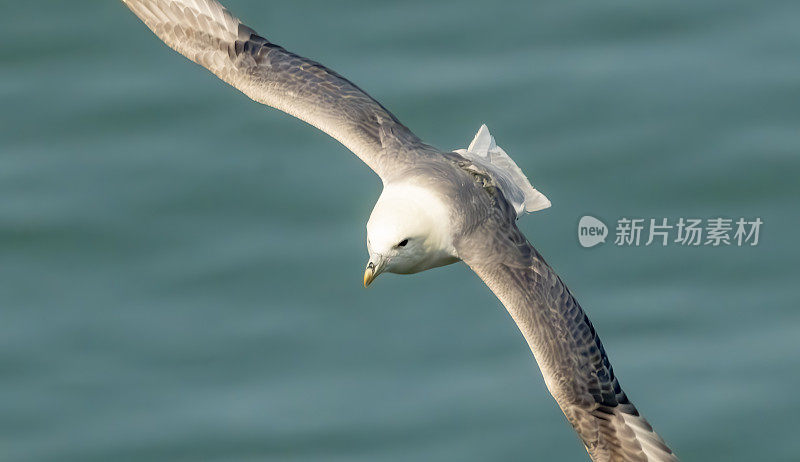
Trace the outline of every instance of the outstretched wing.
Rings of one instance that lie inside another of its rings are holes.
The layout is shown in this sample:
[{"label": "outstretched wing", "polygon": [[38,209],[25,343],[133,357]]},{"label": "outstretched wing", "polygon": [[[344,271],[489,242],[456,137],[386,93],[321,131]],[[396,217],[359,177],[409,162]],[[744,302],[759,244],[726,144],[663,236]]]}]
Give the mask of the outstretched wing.
[{"label": "outstretched wing", "polygon": [[393,163],[408,161],[402,156],[411,156],[409,149],[386,149],[387,146],[414,146],[421,142],[387,110],[359,88],[335,72],[315,62],[289,52],[261,37],[242,23],[215,0],[122,0],[155,34],[169,46],[196,63],[201,65],[254,100],[278,109],[307,122],[332,136],[352,151],[383,178]]},{"label": "outstretched wing", "polygon": [[599,338],[587,316],[564,284],[513,223],[513,211],[506,211],[507,217],[488,220],[459,245],[459,254],[504,304],[526,339],[539,365],[548,389],[582,440],[593,462],[675,462],[677,458],[628,399],[622,390]]}]

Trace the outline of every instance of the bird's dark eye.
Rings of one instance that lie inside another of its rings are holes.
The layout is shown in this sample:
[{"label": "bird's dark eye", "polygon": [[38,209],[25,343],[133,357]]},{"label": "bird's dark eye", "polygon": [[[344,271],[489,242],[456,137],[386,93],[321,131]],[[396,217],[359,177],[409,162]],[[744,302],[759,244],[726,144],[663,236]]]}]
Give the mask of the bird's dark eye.
[{"label": "bird's dark eye", "polygon": [[408,239],[404,239],[397,245],[400,247],[404,247],[408,244],[409,240]]}]

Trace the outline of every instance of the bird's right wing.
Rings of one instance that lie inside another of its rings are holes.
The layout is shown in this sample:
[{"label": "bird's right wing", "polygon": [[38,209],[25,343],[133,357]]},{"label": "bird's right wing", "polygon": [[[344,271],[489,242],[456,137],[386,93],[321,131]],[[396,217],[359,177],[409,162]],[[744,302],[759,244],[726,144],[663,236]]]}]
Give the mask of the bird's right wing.
[{"label": "bird's right wing", "polygon": [[348,80],[320,64],[287,51],[263,38],[244,25],[216,0],[122,0],[155,34],[169,46],[196,63],[201,65],[254,100],[276,108],[307,122],[332,136],[352,151],[384,179],[394,163],[408,161],[401,156],[410,156],[409,150],[386,149],[387,146],[412,146],[422,143],[385,108]]},{"label": "bird's right wing", "polygon": [[488,286],[506,307],[527,341],[541,370],[547,387],[582,440],[593,462],[677,462],[677,458],[629,400],[622,390],[599,338],[587,316],[564,284],[513,223],[513,211],[507,211],[505,219],[489,220],[467,237],[458,247],[459,255]]}]

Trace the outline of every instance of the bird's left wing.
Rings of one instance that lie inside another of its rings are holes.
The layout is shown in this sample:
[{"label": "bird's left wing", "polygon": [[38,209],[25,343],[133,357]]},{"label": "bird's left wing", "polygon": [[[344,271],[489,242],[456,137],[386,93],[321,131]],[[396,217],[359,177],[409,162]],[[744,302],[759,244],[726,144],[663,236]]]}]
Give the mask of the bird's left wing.
[{"label": "bird's left wing", "polygon": [[413,146],[422,143],[385,108],[351,82],[320,64],[292,53],[268,41],[243,24],[216,0],[122,0],[155,34],[169,46],[196,63],[201,65],[257,102],[274,107],[307,122],[332,136],[352,151],[384,179],[394,164],[407,161],[412,149],[385,149],[389,146]]},{"label": "bird's left wing", "polygon": [[526,339],[539,365],[547,387],[578,434],[594,462],[676,462],[677,458],[628,399],[622,390],[599,338],[587,316],[564,284],[514,224],[514,213],[509,209],[503,218],[489,219],[464,238],[457,247],[459,254],[504,304]]}]

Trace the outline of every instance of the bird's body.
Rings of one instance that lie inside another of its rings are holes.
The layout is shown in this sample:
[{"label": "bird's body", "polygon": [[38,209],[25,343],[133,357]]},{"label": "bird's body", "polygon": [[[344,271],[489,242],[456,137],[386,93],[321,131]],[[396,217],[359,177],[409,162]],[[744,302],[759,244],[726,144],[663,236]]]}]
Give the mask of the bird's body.
[{"label": "bird's body", "polygon": [[533,188],[514,162],[497,145],[483,126],[468,149],[445,153],[424,143],[382,106],[349,81],[320,64],[294,54],[254,33],[214,0],[122,0],[164,42],[257,101],[279,109],[312,124],[343,143],[381,177],[384,187],[367,224],[369,259],[364,281],[367,286],[382,272],[413,273],[463,260],[502,301],[525,337],[539,365],[547,386],[594,461],[671,462],[678,459],[628,400],[620,386],[594,328],[563,282],[516,227],[516,219],[523,213],[549,207],[549,201]]}]

